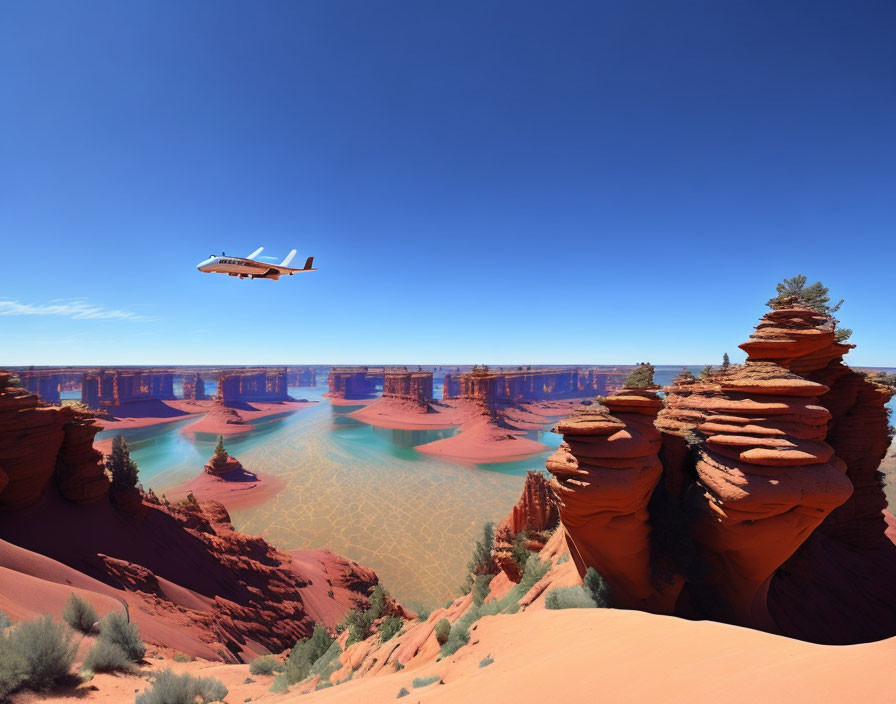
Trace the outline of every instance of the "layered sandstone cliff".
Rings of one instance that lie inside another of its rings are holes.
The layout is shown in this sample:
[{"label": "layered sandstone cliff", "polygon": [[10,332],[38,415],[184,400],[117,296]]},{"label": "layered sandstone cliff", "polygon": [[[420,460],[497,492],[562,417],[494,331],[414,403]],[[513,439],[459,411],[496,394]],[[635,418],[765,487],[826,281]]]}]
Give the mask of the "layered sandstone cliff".
[{"label": "layered sandstone cliff", "polygon": [[827,643],[859,642],[896,634],[896,547],[887,535],[884,497],[878,466],[890,442],[885,405],[893,390],[847,367],[841,358],[852,346],[838,341],[832,316],[789,303],[766,314],[749,340],[741,346],[749,355],[745,365],[729,366],[698,380],[684,374],[667,390],[664,404],[652,396],[653,409],[634,416],[618,399],[632,393],[626,389],[559,424],[565,443],[548,461],[561,502],[560,513],[579,572],[592,565],[610,581],[617,605],[693,617],[708,617]]},{"label": "layered sandstone cliff", "polygon": [[528,471],[522,495],[509,514],[496,528],[495,533],[493,555],[495,562],[511,581],[518,582],[521,576],[513,551],[515,541],[520,541],[523,547],[532,552],[540,552],[559,522],[558,499],[542,473],[534,471]]}]

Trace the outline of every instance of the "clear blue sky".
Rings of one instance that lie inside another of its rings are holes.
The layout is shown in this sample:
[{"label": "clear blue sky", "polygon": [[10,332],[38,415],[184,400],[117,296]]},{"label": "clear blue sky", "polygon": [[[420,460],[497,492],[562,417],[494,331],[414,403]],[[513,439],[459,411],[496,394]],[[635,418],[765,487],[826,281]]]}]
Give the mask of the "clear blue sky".
[{"label": "clear blue sky", "polygon": [[[758,0],[651,2],[391,1],[387,0],[107,2],[18,0],[0,4],[0,234],[4,259],[0,276],[0,364],[365,362],[703,363],[738,352],[779,279],[802,272],[847,300],[839,316],[854,332],[853,364],[896,365],[892,274],[896,251],[896,5],[891,1]],[[212,251],[246,255],[260,245],[271,255],[315,255],[320,272],[278,281],[246,281],[196,272],[195,265]]]}]

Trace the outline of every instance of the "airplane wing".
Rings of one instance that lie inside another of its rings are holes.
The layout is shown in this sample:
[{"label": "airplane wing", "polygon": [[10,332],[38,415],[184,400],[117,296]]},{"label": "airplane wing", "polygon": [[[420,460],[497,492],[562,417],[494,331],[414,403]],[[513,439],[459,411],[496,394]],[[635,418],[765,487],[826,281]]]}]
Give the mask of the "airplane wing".
[{"label": "airplane wing", "polygon": [[264,248],[260,247],[252,253],[246,258],[248,259],[254,259],[262,252]]},{"label": "airplane wing", "polygon": [[[271,265],[265,275],[266,277],[270,277],[298,273],[303,273],[317,270],[313,265],[314,256],[308,257],[303,268],[299,269],[282,265]],[[287,260],[291,260],[293,253],[287,257]]]}]

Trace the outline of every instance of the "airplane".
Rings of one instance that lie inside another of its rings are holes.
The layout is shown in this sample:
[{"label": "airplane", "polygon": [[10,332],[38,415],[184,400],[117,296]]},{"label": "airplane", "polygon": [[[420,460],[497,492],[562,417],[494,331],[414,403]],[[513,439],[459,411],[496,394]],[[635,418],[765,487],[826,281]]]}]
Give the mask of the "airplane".
[{"label": "airplane", "polygon": [[201,272],[208,273],[225,273],[230,276],[253,279],[262,278],[278,280],[280,276],[316,271],[313,267],[313,257],[308,257],[303,268],[297,269],[288,266],[296,254],[297,250],[293,249],[280,264],[270,264],[256,260],[259,255],[263,250],[262,246],[245,258],[229,256],[222,252],[221,256],[212,254],[208,259],[199,263],[196,268]]}]

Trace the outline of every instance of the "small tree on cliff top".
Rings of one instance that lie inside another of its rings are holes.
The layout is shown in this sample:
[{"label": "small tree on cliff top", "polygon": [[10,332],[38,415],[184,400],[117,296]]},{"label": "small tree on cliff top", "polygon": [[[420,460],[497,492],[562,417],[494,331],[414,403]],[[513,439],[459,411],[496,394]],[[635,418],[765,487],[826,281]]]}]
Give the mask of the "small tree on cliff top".
[{"label": "small tree on cliff top", "polygon": [[730,362],[729,355],[726,353],[723,354],[722,368],[723,370],[727,370],[730,366]]},{"label": "small tree on cliff top", "polygon": [[219,434],[219,439],[214,451],[214,457],[222,460],[227,458],[228,454],[224,446],[223,440],[223,436]]},{"label": "small tree on cliff top", "polygon": [[794,300],[821,313],[832,315],[837,312],[843,303],[842,298],[835,306],[830,306],[829,289],[818,281],[806,287],[807,277],[801,274],[794,277],[776,285],[777,295],[767,302],[767,307],[774,308],[786,305]]},{"label": "small tree on cliff top", "polygon": [[131,489],[137,485],[138,466],[130,457],[127,444],[122,435],[118,434],[113,440],[111,453],[106,456],[104,464],[106,471],[111,475],[112,488],[116,490]]},{"label": "small tree on cliff top", "polygon": [[640,363],[636,369],[629,373],[624,382],[623,387],[631,389],[638,388],[648,388],[654,386],[654,377],[655,369],[653,365],[649,363]]}]

